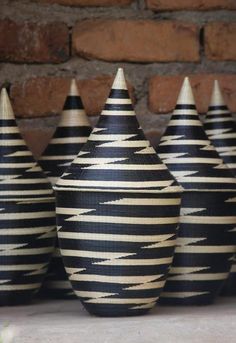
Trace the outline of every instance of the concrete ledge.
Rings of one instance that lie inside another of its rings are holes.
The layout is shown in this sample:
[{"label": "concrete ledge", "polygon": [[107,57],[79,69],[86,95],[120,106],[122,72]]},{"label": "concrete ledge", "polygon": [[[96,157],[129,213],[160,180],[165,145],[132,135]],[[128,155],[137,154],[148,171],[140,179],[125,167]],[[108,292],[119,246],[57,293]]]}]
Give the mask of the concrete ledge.
[{"label": "concrete ledge", "polygon": [[146,316],[139,317],[113,318],[98,318],[90,316],[83,308],[79,301],[75,300],[59,301],[41,301],[28,306],[10,307],[4,307],[0,308],[0,343],[109,343],[181,343],[185,342],[198,343],[232,343],[236,343],[236,298],[231,298],[221,298],[213,305],[202,307],[164,307],[158,306]]}]

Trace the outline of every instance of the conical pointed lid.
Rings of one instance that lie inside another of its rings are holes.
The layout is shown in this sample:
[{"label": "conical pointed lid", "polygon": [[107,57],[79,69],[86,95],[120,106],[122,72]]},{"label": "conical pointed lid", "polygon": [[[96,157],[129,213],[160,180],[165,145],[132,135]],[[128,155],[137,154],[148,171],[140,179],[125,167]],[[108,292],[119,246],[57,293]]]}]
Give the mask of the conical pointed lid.
[{"label": "conical pointed lid", "polygon": [[18,127],[16,123],[12,108],[6,89],[2,89],[0,97],[0,200],[9,201],[24,199],[24,200],[29,199],[33,201],[37,199],[46,198],[53,198],[53,191],[51,186],[41,169],[34,159],[25,142],[22,138]]},{"label": "conical pointed lid", "polygon": [[72,79],[69,92],[65,101],[59,124],[49,144],[39,160],[39,163],[46,174],[49,178],[53,185],[63,173],[77,155],[86,141],[91,131],[91,127],[87,116],[85,112],[75,79]]},{"label": "conical pointed lid", "polygon": [[92,132],[87,142],[69,169],[59,180],[56,185],[55,189],[67,188],[80,189],[86,189],[94,191],[109,191],[113,190],[117,191],[138,192],[179,192],[180,188],[165,166],[160,160],[152,147],[145,137],[142,130],[139,125],[128,92],[127,87],[122,69],[119,69],[114,81],[108,98],[97,125]]},{"label": "conical pointed lid", "polygon": [[198,116],[192,91],[188,78],[185,79],[179,95],[175,109],[166,131],[162,138],[157,151],[160,157],[167,165],[169,169],[176,178],[179,183],[183,186],[185,190],[211,190],[236,189],[236,180],[231,173],[210,142],[203,128],[203,126]]},{"label": "conical pointed lid", "polygon": [[204,127],[209,138],[224,161],[236,176],[236,125],[234,120],[223,98],[218,81],[216,80],[214,83],[210,105],[204,123]]}]

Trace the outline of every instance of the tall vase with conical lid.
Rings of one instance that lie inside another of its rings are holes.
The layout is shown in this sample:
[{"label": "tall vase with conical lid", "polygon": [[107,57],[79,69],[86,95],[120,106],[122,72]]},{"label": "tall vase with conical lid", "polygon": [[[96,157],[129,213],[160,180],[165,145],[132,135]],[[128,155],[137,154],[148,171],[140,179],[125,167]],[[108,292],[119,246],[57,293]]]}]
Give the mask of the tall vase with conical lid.
[{"label": "tall vase with conical lid", "polygon": [[160,299],[162,304],[191,305],[202,305],[212,303],[220,291],[229,274],[232,262],[230,261],[235,251],[235,234],[233,230],[236,221],[235,210],[235,205],[232,201],[236,194],[236,183],[235,179],[208,139],[197,113],[191,88],[188,78],[186,78],[181,89],[175,110],[164,135],[157,150],[160,157],[184,189],[181,206],[179,231],[174,258],[167,281]]},{"label": "tall vase with conical lid", "polygon": [[[53,185],[63,173],[77,155],[86,141],[91,131],[91,127],[87,116],[85,112],[75,79],[71,81],[69,92],[66,99],[58,126],[46,149],[39,160],[39,163]],[[58,243],[58,239],[56,239],[56,245],[47,275],[44,281],[39,295],[53,298],[71,298],[75,296],[70,283],[67,277],[60,253]]]},{"label": "tall vase with conical lid", "polygon": [[61,252],[68,275],[76,294],[90,313],[100,316],[117,316],[140,315],[145,313],[156,304],[165,282],[166,276],[173,257],[179,216],[181,189],[157,155],[146,139],[137,121],[128,92],[122,69],[118,69],[111,91],[97,125],[92,132],[87,142],[73,163],[56,184],[55,188],[57,196],[57,216],[58,234]]},{"label": "tall vase with conical lid", "polygon": [[41,286],[44,275],[45,276],[54,246],[54,242],[56,234],[55,225],[55,200],[52,187],[23,140],[18,129],[7,93],[4,88],[1,93],[0,104],[0,219],[0,305],[11,305],[24,304],[28,303]]},{"label": "tall vase with conical lid", "polygon": [[[204,127],[209,138],[212,142],[220,156],[231,170],[236,178],[236,124],[223,98],[218,81],[217,80],[214,82],[214,86],[212,94],[211,101],[204,123]],[[221,294],[228,295],[236,295],[236,259],[234,255],[234,258],[229,277],[224,286]],[[230,201],[235,204],[236,202],[236,198],[234,198]],[[236,230],[235,226],[232,230]],[[236,212],[236,205],[235,209]]]}]

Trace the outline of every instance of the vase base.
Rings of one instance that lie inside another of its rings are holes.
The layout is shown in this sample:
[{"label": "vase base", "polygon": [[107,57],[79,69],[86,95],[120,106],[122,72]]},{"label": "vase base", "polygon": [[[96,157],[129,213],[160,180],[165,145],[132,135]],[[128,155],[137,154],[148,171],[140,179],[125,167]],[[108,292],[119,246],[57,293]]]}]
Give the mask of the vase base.
[{"label": "vase base", "polygon": [[182,298],[160,298],[158,304],[165,306],[207,306],[213,304],[215,300],[215,296],[207,297],[202,297],[204,296],[200,297]]},{"label": "vase base", "polygon": [[88,312],[92,315],[99,317],[122,317],[139,316],[144,315],[149,312],[150,309],[134,309],[134,310],[126,308],[115,307],[111,305],[112,306],[96,306],[96,308],[93,306],[88,306],[88,304],[83,304],[83,305]]}]

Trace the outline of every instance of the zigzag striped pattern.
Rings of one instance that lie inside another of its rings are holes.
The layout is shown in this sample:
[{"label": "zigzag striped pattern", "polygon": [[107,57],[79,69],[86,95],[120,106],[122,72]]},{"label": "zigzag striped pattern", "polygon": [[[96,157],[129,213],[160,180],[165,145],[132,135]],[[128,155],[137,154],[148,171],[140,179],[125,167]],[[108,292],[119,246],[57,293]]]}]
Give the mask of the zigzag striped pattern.
[{"label": "zigzag striped pattern", "polygon": [[34,159],[21,136],[15,120],[11,105],[6,91],[4,88],[1,93],[0,104],[0,193],[0,305],[12,305],[29,302],[33,295],[40,287],[47,270],[48,265],[54,245],[54,240],[56,235],[55,224],[55,199],[51,185]]},{"label": "zigzag striped pattern", "polygon": [[[69,92],[67,96],[61,116],[59,124],[49,144],[39,160],[40,165],[50,180],[53,185],[63,173],[77,155],[86,141],[91,131],[90,123],[83,107],[82,101],[77,88],[76,81],[72,79]],[[50,265],[48,273],[41,290],[40,295],[48,297],[59,298],[71,298],[75,296],[70,283],[67,277],[60,253],[58,244],[58,240],[56,240],[56,247]]]},{"label": "zigzag striped pattern", "polygon": [[[218,81],[215,81],[210,105],[204,123],[204,127],[209,138],[211,140],[217,151],[221,157],[231,170],[236,177],[236,125],[234,120],[226,105],[221,92]],[[234,261],[229,278],[225,285],[223,289],[223,294],[232,295],[236,295],[236,261]],[[236,202],[236,198],[234,198],[233,202]],[[236,226],[234,227],[235,231],[236,231]]]},{"label": "zigzag striped pattern", "polygon": [[62,254],[65,266],[75,292],[89,312],[102,316],[136,315],[144,313],[154,306],[158,299],[165,282],[167,272],[172,261],[179,218],[180,197],[181,189],[168,171],[166,166],[161,162],[140,128],[135,115],[127,89],[122,69],[119,69],[103,111],[97,125],[92,132],[86,144],[73,162],[71,166],[56,184],[57,198],[57,208],[58,234]]},{"label": "zigzag striped pattern", "polygon": [[161,296],[161,304],[204,304],[211,303],[219,292],[225,280],[227,279],[235,250],[235,226],[236,220],[234,199],[236,191],[236,181],[208,139],[196,111],[195,104],[190,84],[186,77],[180,93],[175,110],[165,133],[158,148],[159,157],[166,163],[169,169],[184,189],[181,206],[180,226],[173,264],[163,292]]}]

